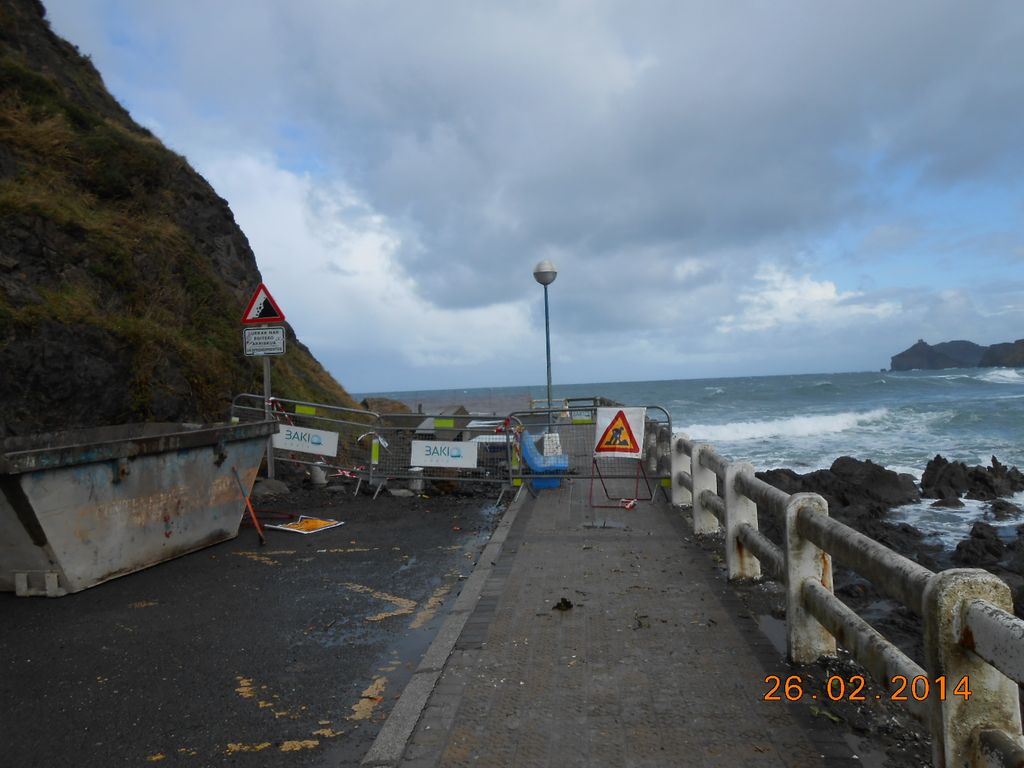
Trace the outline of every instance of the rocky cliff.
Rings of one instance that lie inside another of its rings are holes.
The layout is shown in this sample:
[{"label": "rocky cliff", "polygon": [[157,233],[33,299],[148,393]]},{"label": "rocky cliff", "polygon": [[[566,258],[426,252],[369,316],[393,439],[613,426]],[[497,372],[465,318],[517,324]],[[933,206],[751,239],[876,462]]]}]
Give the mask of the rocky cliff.
[{"label": "rocky cliff", "polygon": [[1024,367],[1024,338],[1011,343],[994,344],[987,348],[978,365],[984,367]]},{"label": "rocky cliff", "polygon": [[931,345],[920,339],[914,345],[891,358],[890,371],[921,370],[934,370],[950,368],[989,367],[1024,367],[1024,340],[1019,340],[1011,344],[997,344],[986,347],[969,341],[959,340]]},{"label": "rocky cliff", "polygon": [[[38,0],[5,0],[0,6],[0,436],[50,429],[149,420],[219,420],[225,418],[232,395],[242,391],[262,391],[260,362],[242,356],[240,316],[261,278],[254,254],[226,203],[184,159],[164,147],[150,132],[136,124],[105,88],[98,72],[75,48],[52,33]],[[348,395],[288,329],[288,354],[274,361],[274,392],[280,396],[353,405]]]}]

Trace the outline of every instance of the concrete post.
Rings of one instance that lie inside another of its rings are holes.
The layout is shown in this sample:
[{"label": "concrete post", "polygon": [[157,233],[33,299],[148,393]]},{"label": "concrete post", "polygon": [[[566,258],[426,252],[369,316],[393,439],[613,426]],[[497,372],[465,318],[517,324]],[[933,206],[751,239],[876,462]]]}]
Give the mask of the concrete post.
[{"label": "concrete post", "polygon": [[692,493],[679,482],[679,473],[691,474],[691,459],[685,452],[682,441],[677,439],[674,444],[670,455],[671,463],[670,474],[672,479],[671,488],[671,503],[677,507],[692,504]]},{"label": "concrete post", "polygon": [[700,460],[703,450],[714,450],[710,445],[702,444],[694,444],[691,461],[691,474],[693,481],[692,497],[693,503],[693,522],[694,532],[698,534],[705,534],[715,532],[719,527],[717,518],[710,510],[706,508],[701,499],[701,491],[708,490],[717,495],[717,477],[713,471],[703,466]]},{"label": "concrete post", "polygon": [[758,578],[761,574],[760,562],[753,554],[743,546],[738,537],[739,525],[748,524],[756,530],[758,526],[756,503],[739,492],[736,486],[736,476],[741,473],[753,476],[755,471],[752,464],[735,462],[727,465],[724,486],[724,498],[726,513],[725,537],[726,561],[730,580],[735,579]]},{"label": "concrete post", "polygon": [[643,455],[648,475],[653,475],[657,474],[657,432],[652,427],[654,423],[647,419],[645,426],[644,450]]},{"label": "concrete post", "polygon": [[789,658],[793,663],[807,664],[815,662],[820,656],[833,656],[837,653],[835,639],[804,607],[802,601],[802,588],[805,581],[812,580],[824,586],[829,592],[833,591],[831,556],[812,542],[800,536],[797,524],[798,516],[813,514],[828,515],[828,504],[819,494],[802,493],[791,496],[785,510],[785,538],[784,543],[786,570],[787,614],[787,641]]},{"label": "concrete post", "polygon": [[[966,605],[970,600],[981,599],[1012,613],[1013,609],[1010,588],[1001,580],[983,569],[953,569],[937,573],[930,579],[924,594],[925,622],[925,657],[929,678],[929,712],[933,749],[933,765],[948,768],[970,764],[974,738],[981,729],[999,729],[1020,736],[1021,718],[1017,684],[969,650],[975,642],[970,632],[965,632]],[[944,676],[945,692],[940,695],[937,679]],[[965,687],[957,691],[962,682]]]}]

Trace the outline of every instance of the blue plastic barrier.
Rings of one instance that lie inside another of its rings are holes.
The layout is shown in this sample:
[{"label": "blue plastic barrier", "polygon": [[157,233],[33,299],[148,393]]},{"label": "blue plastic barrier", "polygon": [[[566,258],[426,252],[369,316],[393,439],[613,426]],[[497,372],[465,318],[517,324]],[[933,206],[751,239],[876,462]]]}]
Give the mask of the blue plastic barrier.
[{"label": "blue plastic barrier", "polygon": [[538,451],[535,444],[535,438],[528,432],[523,431],[521,442],[522,457],[526,465],[534,475],[541,476],[528,478],[533,487],[539,489],[560,487],[560,477],[554,476],[565,473],[569,467],[569,456],[564,454],[545,456]]}]

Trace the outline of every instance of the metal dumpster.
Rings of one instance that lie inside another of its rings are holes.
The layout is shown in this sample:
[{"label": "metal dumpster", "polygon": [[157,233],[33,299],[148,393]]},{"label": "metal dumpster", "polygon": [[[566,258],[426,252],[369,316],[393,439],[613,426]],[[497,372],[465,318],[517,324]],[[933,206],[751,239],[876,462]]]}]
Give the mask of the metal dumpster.
[{"label": "metal dumpster", "polygon": [[246,503],[235,470],[247,495],[252,488],[269,436],[278,430],[275,420],[252,423],[201,425],[154,423],[117,426],[4,439],[0,456],[0,591],[14,591],[20,595],[62,596],[237,536]]}]

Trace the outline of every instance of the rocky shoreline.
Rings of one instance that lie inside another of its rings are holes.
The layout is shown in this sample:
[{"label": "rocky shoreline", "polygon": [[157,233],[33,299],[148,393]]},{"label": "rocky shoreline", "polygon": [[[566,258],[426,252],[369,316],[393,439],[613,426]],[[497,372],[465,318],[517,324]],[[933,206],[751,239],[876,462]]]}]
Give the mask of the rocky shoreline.
[{"label": "rocky shoreline", "polygon": [[[1024,490],[1024,474],[1015,467],[1006,467],[993,455],[991,466],[968,466],[961,462],[950,462],[938,454],[928,464],[919,484],[910,474],[899,474],[873,462],[845,456],[836,459],[830,468],[801,475],[787,469],[777,469],[756,473],[759,478],[788,493],[809,492],[820,494],[828,503],[830,516],[932,570],[941,570],[952,567],[984,568],[1006,581],[1012,590],[1017,616],[1024,610],[1024,510],[1007,499]],[[969,535],[949,550],[911,524],[893,521],[890,514],[896,507],[933,500],[931,506],[949,510],[963,509],[963,498],[985,502],[986,517],[1001,521],[1021,518],[1015,537],[1007,539],[990,523],[979,521],[973,523]],[[835,570],[835,591],[846,599],[878,599],[882,596],[868,582],[837,563]],[[758,521],[766,535],[778,542],[780,534],[776,520],[762,514]]]},{"label": "rocky shoreline", "polygon": [[[899,474],[872,462],[845,456],[836,459],[830,468],[802,474],[783,468],[756,473],[759,478],[788,493],[813,492],[825,497],[832,517],[935,572],[952,567],[980,567],[991,571],[1011,585],[1017,615],[1021,617],[1024,600],[1024,512],[1006,498],[1024,490],[1024,475],[1017,468],[1008,468],[993,457],[992,467],[972,467],[937,456],[930,462],[920,482],[908,474]],[[840,648],[837,657],[821,659],[814,665],[793,665],[793,672],[809,686],[822,688],[833,675],[847,680],[857,673],[867,678],[869,694],[864,702],[838,701],[816,702],[810,714],[830,720],[856,751],[863,765],[878,768],[927,768],[931,763],[931,739],[927,728],[899,704],[889,700],[889,690],[864,672],[845,649]],[[833,577],[836,595],[917,663],[923,663],[923,637],[920,617],[879,591],[872,583],[833,559]],[[977,522],[955,548],[944,546],[913,525],[893,519],[892,511],[906,504],[928,503],[952,511],[965,507],[961,499],[985,501],[986,515],[1001,521],[1021,517],[1015,538],[1005,539],[989,523]],[[780,654],[784,656],[785,589],[772,580],[734,584],[752,616],[771,617],[777,627],[761,625],[766,634],[779,634]],[[776,519],[759,511],[759,530],[778,544],[782,534]],[[717,555],[724,544],[720,533],[697,538],[704,548]]]},{"label": "rocky shoreline", "polygon": [[[935,572],[952,567],[981,567],[1004,579],[1012,590],[1016,615],[1024,615],[1024,510],[1006,499],[1024,490],[1024,475],[1016,467],[1008,468],[993,457],[991,467],[969,466],[937,456],[930,461],[919,484],[912,475],[899,474],[877,464],[845,456],[837,459],[830,468],[801,475],[784,468],[757,473],[758,477],[788,493],[809,492],[820,494],[827,500],[831,516]],[[893,768],[930,765],[930,737],[925,726],[900,707],[887,701],[883,690],[882,701],[857,704],[846,701],[829,703],[827,716],[837,719],[853,736],[878,745],[886,755],[878,764]],[[833,560],[833,577],[836,594],[889,640],[920,664],[924,661],[923,637],[920,618],[878,590],[871,582]],[[982,521],[974,522],[969,534],[953,548],[945,547],[910,523],[893,521],[891,512],[900,506],[932,501],[931,506],[954,511],[965,507],[962,498],[985,502],[986,515],[998,520],[1021,519],[1013,538],[1002,537],[994,526]],[[784,618],[784,595],[767,582],[760,587],[742,590],[752,611]],[[799,669],[802,676],[823,683],[830,675],[848,676],[859,667],[842,649],[838,657]],[[770,538],[778,542],[781,532],[775,519],[759,513],[759,527]]]}]

